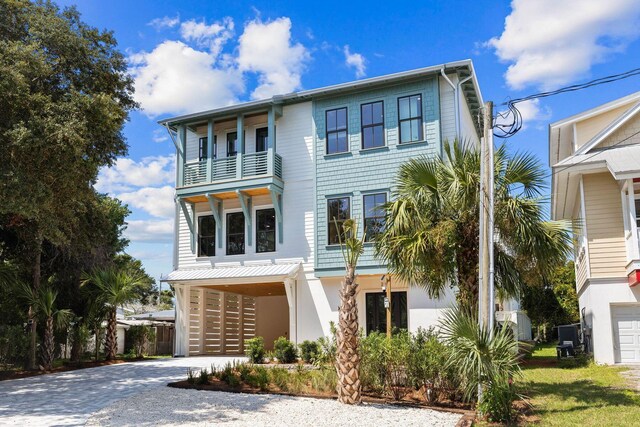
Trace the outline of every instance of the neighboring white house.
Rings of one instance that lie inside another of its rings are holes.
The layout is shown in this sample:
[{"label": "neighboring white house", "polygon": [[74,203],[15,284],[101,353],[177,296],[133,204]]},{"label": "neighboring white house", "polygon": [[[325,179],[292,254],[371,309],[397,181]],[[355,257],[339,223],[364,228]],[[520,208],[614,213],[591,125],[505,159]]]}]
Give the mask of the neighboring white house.
[{"label": "neighboring white house", "polygon": [[[398,166],[409,158],[423,155],[439,156],[445,140],[452,140],[457,136],[478,142],[479,129],[474,119],[482,101],[471,61],[467,60],[260,100],[160,121],[169,130],[177,148],[176,216],[173,270],[165,280],[176,290],[176,355],[242,353],[245,339],[261,335],[269,348],[277,337],[284,336],[296,343],[330,334],[330,322],[337,320],[340,284],[345,270],[332,219],[357,218],[361,229],[375,230],[381,219],[376,207],[390,199]],[[414,331],[436,325],[443,309],[453,306],[453,293],[440,300],[431,300],[423,290],[392,279],[392,324]],[[368,242],[358,267],[359,319],[366,332],[385,329],[384,300],[380,279],[388,271],[373,254],[372,244]]]},{"label": "neighboring white house", "polygon": [[553,170],[552,187],[552,218],[557,219],[570,219],[576,221],[575,244],[576,287],[579,299],[581,318],[593,351],[595,361],[599,363],[640,363],[640,249],[638,235],[640,218],[640,91],[631,95],[583,112],[550,125],[549,141],[551,166]]}]

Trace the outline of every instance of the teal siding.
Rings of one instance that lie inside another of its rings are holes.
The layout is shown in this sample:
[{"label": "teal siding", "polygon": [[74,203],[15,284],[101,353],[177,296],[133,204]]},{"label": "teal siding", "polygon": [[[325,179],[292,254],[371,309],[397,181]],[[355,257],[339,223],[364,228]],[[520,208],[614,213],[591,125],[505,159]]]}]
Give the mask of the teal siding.
[{"label": "teal siding", "polygon": [[[437,155],[441,152],[440,129],[439,92],[436,78],[430,78],[422,81],[338,97],[314,100],[315,144],[316,150],[316,271],[327,273],[334,271],[338,274],[344,267],[341,252],[339,246],[329,246],[327,232],[327,200],[333,196],[349,195],[351,201],[351,217],[357,219],[362,234],[363,226],[363,194],[385,191],[390,196],[397,170],[402,163],[410,158],[422,155]],[[399,145],[397,106],[398,97],[422,93],[423,109],[423,126],[425,141]],[[385,147],[366,150],[361,150],[360,119],[360,104],[380,100],[384,101]],[[325,111],[332,108],[348,107],[348,138],[350,151],[342,154],[326,155],[325,140]],[[373,255],[373,247],[368,243],[359,264],[365,270],[377,271],[377,267],[382,267]]]}]

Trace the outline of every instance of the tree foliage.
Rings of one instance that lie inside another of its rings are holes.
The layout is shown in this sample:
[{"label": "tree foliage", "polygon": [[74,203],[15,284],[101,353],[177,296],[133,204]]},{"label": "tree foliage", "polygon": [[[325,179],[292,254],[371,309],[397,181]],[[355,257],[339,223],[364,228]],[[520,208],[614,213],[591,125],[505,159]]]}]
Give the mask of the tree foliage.
[{"label": "tree foliage", "polygon": [[[376,254],[388,262],[390,270],[402,280],[424,287],[431,297],[440,297],[448,286],[457,286],[459,305],[467,310],[476,310],[478,298],[478,258],[480,155],[476,146],[455,140],[452,144],[445,142],[443,158],[421,157],[409,160],[401,166],[397,176],[394,200],[386,204],[386,229],[377,237]],[[559,263],[564,262],[571,248],[570,223],[544,220],[542,193],[544,186],[544,171],[539,163],[532,155],[524,154],[511,155],[503,145],[495,151],[495,215],[495,282],[497,290],[504,296],[519,296],[524,284],[522,275],[531,274],[548,276]]]}]

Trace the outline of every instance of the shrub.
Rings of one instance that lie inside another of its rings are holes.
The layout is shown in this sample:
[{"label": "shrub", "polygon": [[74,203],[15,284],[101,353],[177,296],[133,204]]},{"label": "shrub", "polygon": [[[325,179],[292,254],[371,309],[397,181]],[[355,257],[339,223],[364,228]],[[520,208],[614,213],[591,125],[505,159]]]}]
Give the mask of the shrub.
[{"label": "shrub", "polygon": [[223,370],[219,371],[218,376],[219,379],[227,384],[232,387],[237,387],[240,383],[239,379],[234,370],[234,366],[230,363],[227,363],[223,369]]},{"label": "shrub", "polygon": [[283,368],[275,367],[270,369],[269,370],[270,381],[283,391],[288,391],[289,376],[289,371]]},{"label": "shrub", "polygon": [[518,398],[518,396],[510,384],[505,384],[500,383],[496,384],[490,384],[483,392],[482,399],[478,406],[479,413],[486,414],[487,420],[493,422],[508,423],[514,420],[516,413],[513,407],[512,402]]},{"label": "shrub", "polygon": [[249,375],[251,374],[252,370],[251,366],[245,363],[240,363],[236,368],[239,374],[241,382],[242,381],[246,381]]},{"label": "shrub", "polygon": [[256,337],[251,339],[245,340],[245,344],[246,348],[245,353],[249,359],[251,363],[260,364],[264,362],[265,353],[264,340],[262,337]]},{"label": "shrub", "polygon": [[379,394],[384,392],[386,376],[387,378],[386,369],[385,346],[386,336],[379,332],[373,332],[361,339],[359,349],[361,361],[360,370],[360,380],[364,389]]},{"label": "shrub", "polygon": [[29,339],[23,327],[19,325],[0,325],[0,366],[6,366],[10,365],[23,366],[27,357],[29,345]]},{"label": "shrub", "polygon": [[125,336],[129,350],[135,357],[140,358],[146,354],[148,350],[148,343],[155,340],[155,331],[151,326],[145,325],[133,325],[127,330]]},{"label": "shrub", "polygon": [[416,388],[424,388],[425,399],[429,402],[434,402],[448,394],[448,398],[453,398],[457,389],[456,384],[460,382],[456,379],[454,370],[447,366],[447,362],[449,351],[447,347],[439,339],[432,329],[426,330],[419,328],[411,342],[411,350],[408,365],[409,372],[408,374]]},{"label": "shrub", "polygon": [[269,381],[269,374],[266,368],[260,366],[256,366],[251,374],[247,378],[246,382],[253,387],[258,387],[260,390],[264,391],[268,389]]},{"label": "shrub", "polygon": [[201,385],[203,385],[208,384],[209,380],[209,374],[206,368],[204,368],[200,370],[200,372],[197,383]]},{"label": "shrub", "polygon": [[275,353],[273,350],[269,350],[265,352],[265,360],[269,362],[274,362],[276,359]]},{"label": "shrub", "polygon": [[301,359],[306,363],[314,363],[318,357],[320,350],[320,345],[315,341],[304,340],[299,346]]},{"label": "shrub", "polygon": [[187,368],[187,382],[190,384],[195,384],[196,380],[195,376],[191,368]]},{"label": "shrub", "polygon": [[337,385],[337,374],[336,370],[331,367],[324,367],[310,372],[311,387],[315,390],[322,392],[335,392]]},{"label": "shrub", "polygon": [[384,356],[386,364],[385,377],[385,383],[395,400],[401,400],[408,392],[409,379],[408,374],[409,370],[408,367],[411,354],[411,335],[406,331],[400,331],[392,335],[391,339],[385,339],[384,344]]},{"label": "shrub", "polygon": [[295,362],[297,357],[297,352],[294,344],[285,337],[280,337],[274,341],[274,348],[275,356],[278,360],[278,362],[286,364]]},{"label": "shrub", "polygon": [[337,330],[334,322],[330,322],[330,337],[320,337],[317,341],[319,347],[319,351],[315,363],[317,365],[325,365],[329,364],[333,365],[336,361],[337,339]]}]

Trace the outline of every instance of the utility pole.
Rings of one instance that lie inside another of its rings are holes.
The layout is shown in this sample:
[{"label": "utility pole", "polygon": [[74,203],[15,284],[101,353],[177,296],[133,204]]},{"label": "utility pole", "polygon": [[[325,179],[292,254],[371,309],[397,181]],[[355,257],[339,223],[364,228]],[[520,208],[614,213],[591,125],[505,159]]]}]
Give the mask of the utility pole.
[{"label": "utility pole", "polygon": [[479,319],[481,326],[488,328],[492,335],[495,315],[494,292],[494,210],[494,154],[493,131],[493,103],[489,101],[484,104],[483,120],[484,135],[481,139],[480,156],[480,213],[479,224],[480,228],[479,241],[479,268]]}]

